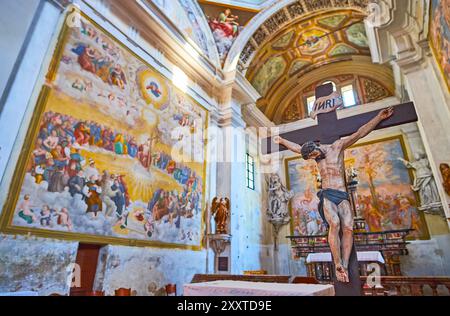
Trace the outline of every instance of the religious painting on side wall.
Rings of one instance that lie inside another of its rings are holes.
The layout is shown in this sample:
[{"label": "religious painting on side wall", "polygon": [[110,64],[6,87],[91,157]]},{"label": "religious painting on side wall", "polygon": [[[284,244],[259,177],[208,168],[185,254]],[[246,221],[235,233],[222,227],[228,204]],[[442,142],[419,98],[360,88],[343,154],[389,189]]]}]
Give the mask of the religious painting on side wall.
[{"label": "religious painting on side wall", "polygon": [[450,90],[450,0],[432,0],[431,3],[430,34],[431,46],[433,47],[437,61],[442,70],[443,76]]},{"label": "religious painting on side wall", "polygon": [[[58,237],[75,240],[127,244],[198,248],[202,238],[202,212],[204,208],[206,160],[204,142],[208,118],[208,112],[157,71],[123,46],[108,33],[82,14],[80,25],[76,27],[64,26],[51,68],[32,121],[21,160],[16,170],[15,181],[10,189],[9,202],[3,213],[2,230],[15,233],[31,232],[44,237]],[[199,143],[198,149],[180,147],[188,138]]]},{"label": "religious painting on side wall", "polygon": [[[361,214],[366,220],[370,232],[375,232],[406,229],[410,228],[414,229],[410,236],[416,239],[424,239],[428,237],[428,233],[424,221],[417,208],[417,198],[411,187],[412,181],[411,175],[398,158],[407,159],[406,152],[402,136],[398,136],[355,146],[347,150],[345,154],[346,169],[354,168],[358,174],[358,207]],[[288,187],[296,193],[291,205],[292,226],[294,235],[321,235],[327,231],[317,210],[319,201],[316,195],[318,190],[318,171],[314,162],[305,161],[299,158],[287,160],[286,164],[288,179]]]},{"label": "religious painting on side wall", "polygon": [[311,236],[322,235],[326,233],[326,228],[318,211],[319,200],[316,193],[319,191],[320,179],[319,173],[317,165],[314,161],[307,161],[297,157],[295,158],[286,160],[287,184],[288,189],[293,191],[294,195],[290,205],[292,222],[291,220],[292,231],[294,236]]}]

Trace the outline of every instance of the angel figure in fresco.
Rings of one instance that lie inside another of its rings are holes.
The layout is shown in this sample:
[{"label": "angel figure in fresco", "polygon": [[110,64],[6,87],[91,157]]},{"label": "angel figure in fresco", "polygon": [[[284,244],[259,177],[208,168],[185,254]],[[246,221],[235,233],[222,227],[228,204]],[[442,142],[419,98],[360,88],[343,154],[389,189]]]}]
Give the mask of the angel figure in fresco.
[{"label": "angel figure in fresco", "polygon": [[34,212],[31,208],[31,202],[30,195],[25,195],[23,201],[20,203],[19,208],[19,217],[20,217],[29,224],[33,224],[33,223],[37,222],[37,218]]},{"label": "angel figure in fresco", "polygon": [[73,230],[73,226],[68,209],[66,208],[62,208],[61,211],[56,214],[57,216],[57,224],[68,229],[68,231],[72,231]]},{"label": "angel figure in fresco", "polygon": [[112,85],[118,86],[121,90],[125,89],[125,86],[127,82],[126,79],[125,74],[122,68],[118,63],[117,65],[116,65],[110,69],[110,74],[109,83]]},{"label": "angel figure in fresco", "polygon": [[96,37],[97,35],[97,31],[90,25],[81,20],[81,28],[80,32],[85,35],[92,39]]},{"label": "angel figure in fresco", "polygon": [[223,32],[226,38],[227,37],[235,37],[238,35],[239,29],[239,22],[238,24],[239,17],[237,16],[232,15],[232,13],[230,9],[226,9],[224,12],[220,13],[219,17],[216,19],[210,19],[209,23],[211,28],[213,32],[217,30],[219,30]]},{"label": "angel figure in fresco", "polygon": [[230,213],[230,200],[227,198],[221,198],[215,197],[213,200],[211,209],[211,213],[214,218],[216,225],[216,234],[227,234],[228,232],[228,220]]}]

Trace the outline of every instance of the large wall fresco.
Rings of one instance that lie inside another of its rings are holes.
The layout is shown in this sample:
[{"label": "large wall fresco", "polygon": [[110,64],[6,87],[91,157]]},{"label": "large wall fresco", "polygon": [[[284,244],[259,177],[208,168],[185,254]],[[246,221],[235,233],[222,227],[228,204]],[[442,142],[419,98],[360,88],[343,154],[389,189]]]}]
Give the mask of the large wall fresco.
[{"label": "large wall fresco", "polygon": [[[410,236],[414,238],[424,238],[428,237],[426,226],[418,211],[416,197],[411,188],[411,178],[409,172],[397,158],[406,158],[402,137],[395,137],[359,145],[349,149],[345,153],[346,169],[352,167],[357,170],[359,183],[358,188],[358,207],[361,214],[366,219],[368,231],[375,232],[404,229],[414,229]],[[293,222],[292,226],[294,235],[319,235],[325,233],[326,229],[317,210],[318,202],[317,194],[318,188],[318,171],[314,162],[305,161],[299,158],[295,158],[286,161],[286,166],[289,188],[295,192],[291,207]]]},{"label": "large wall fresco", "polygon": [[450,0],[432,0],[431,5],[431,17],[430,28],[431,34],[430,39],[436,55],[437,61],[442,70],[444,78],[450,90]]},{"label": "large wall fresco", "polygon": [[[79,240],[129,244],[130,242],[166,246],[199,247],[202,236],[202,212],[204,203],[205,177],[204,136],[209,115],[206,110],[178,89],[167,79],[124,47],[98,26],[83,15],[80,27],[64,27],[57,52],[33,118],[2,219],[2,229],[7,232],[32,232],[40,235]],[[178,146],[187,138],[197,141],[200,146],[193,150]]]}]

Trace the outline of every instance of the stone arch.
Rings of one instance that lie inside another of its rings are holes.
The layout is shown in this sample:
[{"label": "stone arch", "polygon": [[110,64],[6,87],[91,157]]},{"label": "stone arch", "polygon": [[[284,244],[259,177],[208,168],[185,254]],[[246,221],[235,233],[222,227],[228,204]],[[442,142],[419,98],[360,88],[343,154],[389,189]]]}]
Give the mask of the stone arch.
[{"label": "stone arch", "polygon": [[285,0],[277,1],[273,0],[268,7],[255,16],[249,24],[241,33],[234,43],[229,52],[223,68],[225,72],[229,72],[238,69],[244,74],[246,68],[251,62],[257,51],[261,47],[277,33],[287,26],[312,14],[325,10],[334,10],[351,9],[366,13],[367,8],[370,0]]}]

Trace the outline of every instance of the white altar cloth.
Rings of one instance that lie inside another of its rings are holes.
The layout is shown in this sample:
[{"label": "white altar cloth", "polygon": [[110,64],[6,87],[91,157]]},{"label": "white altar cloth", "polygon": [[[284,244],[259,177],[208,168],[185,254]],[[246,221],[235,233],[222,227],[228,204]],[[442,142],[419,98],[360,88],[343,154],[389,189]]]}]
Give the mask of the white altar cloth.
[{"label": "white altar cloth", "polygon": [[335,296],[334,285],[291,284],[271,283],[254,282],[232,281],[227,281],[218,281],[184,285],[184,296],[266,296]]},{"label": "white altar cloth", "polygon": [[[366,252],[359,252],[357,253],[358,261],[361,262],[378,262],[383,264],[386,262],[385,261],[380,251],[368,251]],[[332,262],[332,258],[331,253],[315,253],[313,254],[309,254],[306,260],[306,263],[327,262]]]}]

